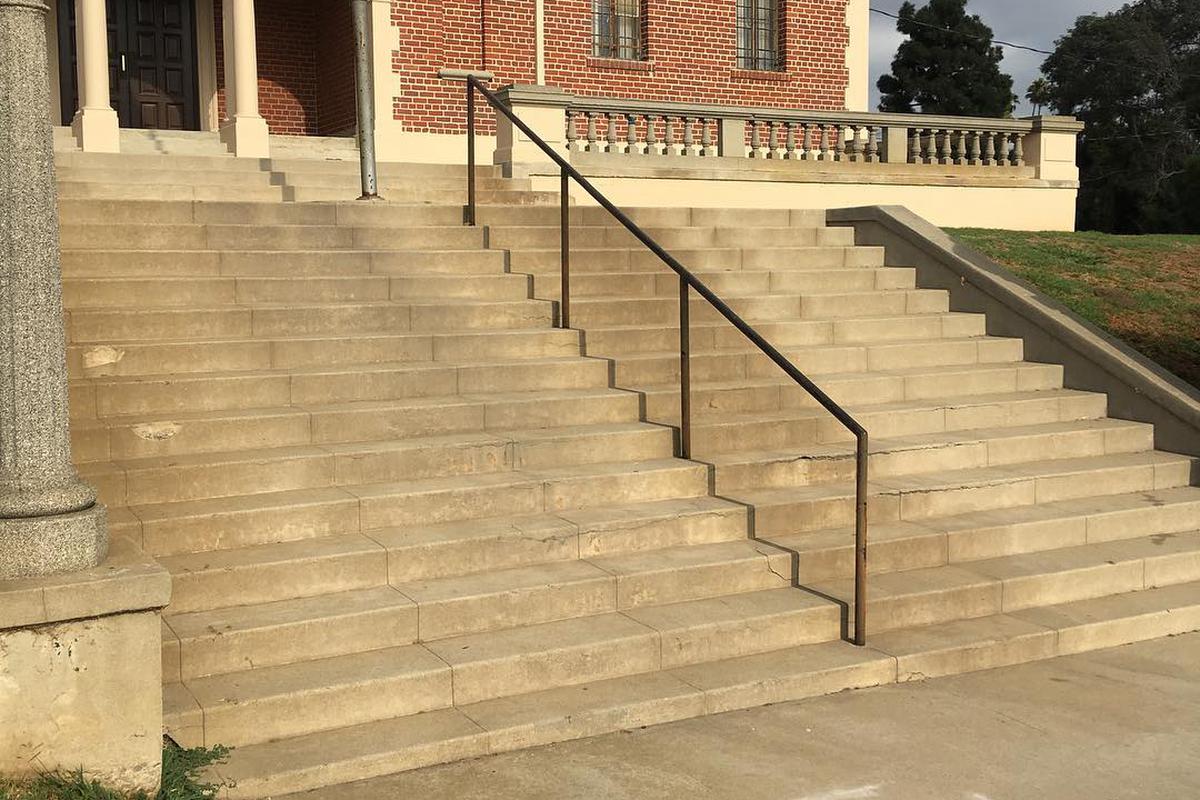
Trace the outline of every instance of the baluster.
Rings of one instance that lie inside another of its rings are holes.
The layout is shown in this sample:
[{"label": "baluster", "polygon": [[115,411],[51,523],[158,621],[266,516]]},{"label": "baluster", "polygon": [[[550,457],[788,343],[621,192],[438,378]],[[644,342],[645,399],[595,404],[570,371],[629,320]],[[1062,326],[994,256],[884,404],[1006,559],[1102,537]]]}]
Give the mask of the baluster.
[{"label": "baluster", "polygon": [[968,133],[969,145],[969,153],[968,164],[971,166],[978,166],[981,164],[980,151],[980,132],[972,130]]},{"label": "baluster", "polygon": [[600,147],[597,130],[597,124],[598,112],[591,111],[587,112],[586,149],[590,152],[600,152]]},{"label": "baluster", "polygon": [[661,154],[656,128],[658,116],[653,114],[646,115],[646,147],[645,154],[649,156],[655,156]]},{"label": "baluster", "polygon": [[784,123],[786,130],[786,135],[783,148],[784,152],[783,157],[788,160],[796,160],[800,155],[797,150],[796,127],[797,123],[789,121]]},{"label": "baluster", "polygon": [[921,163],[921,147],[920,130],[915,128],[910,130],[909,147],[909,163],[917,164]]},{"label": "baluster", "polygon": [[1002,167],[1008,165],[1009,157],[1008,151],[1009,137],[1007,133],[1001,132],[996,134],[995,139],[995,157],[996,165]]},{"label": "baluster", "polygon": [[715,138],[713,135],[713,120],[709,118],[700,118],[701,130],[701,155],[707,157],[713,157],[717,155],[715,148]]},{"label": "baluster", "polygon": [[955,157],[953,163],[960,166],[967,163],[967,132],[962,129],[955,131]]},{"label": "baluster", "polygon": [[951,143],[950,139],[951,131],[948,129],[936,131],[934,133],[938,148],[938,164],[947,165],[951,163]]},{"label": "baluster", "polygon": [[665,136],[664,139],[664,155],[671,156],[676,155],[674,119],[671,115],[664,115]]},{"label": "baluster", "polygon": [[852,126],[846,125],[838,125],[837,132],[839,146],[838,151],[838,161],[850,162],[853,161],[854,150],[855,144],[853,140],[853,131]]},{"label": "baluster", "polygon": [[1013,157],[1014,166],[1021,167],[1025,166],[1023,146],[1024,134],[1019,132],[1014,134]]},{"label": "baluster", "polygon": [[576,129],[574,112],[568,108],[565,113],[566,137],[566,148],[569,153],[574,151],[578,139],[578,135]]},{"label": "baluster", "polygon": [[865,161],[866,142],[863,138],[864,130],[863,126],[857,125],[851,126],[852,137],[852,148],[851,161],[858,163]]},{"label": "baluster", "polygon": [[829,126],[822,124],[819,127],[819,160],[824,162],[832,159],[833,155],[830,150],[830,133]]},{"label": "baluster", "polygon": [[610,153],[615,153],[620,152],[620,145],[618,144],[617,127],[618,112],[607,112],[606,117],[607,121],[606,136],[606,147],[605,152]]},{"label": "baluster", "polygon": [[683,130],[682,144],[683,143],[682,155],[687,156],[695,156],[694,147],[695,143],[694,134],[694,118],[686,116],[682,118]]},{"label": "baluster", "polygon": [[818,159],[819,155],[816,145],[816,141],[814,137],[814,126],[810,123],[803,125],[803,140],[804,160],[810,161],[814,161]]},{"label": "baluster", "polygon": [[642,151],[639,146],[637,134],[637,127],[638,115],[631,113],[625,114],[627,128],[626,133],[626,152],[630,155],[639,155]]},{"label": "baluster", "polygon": [[879,163],[880,159],[878,137],[878,127],[869,124],[866,128],[867,137],[865,150],[867,163]]},{"label": "baluster", "polygon": [[760,153],[761,145],[761,135],[758,120],[751,119],[749,122],[751,132],[749,157],[753,158],[757,158],[761,157]]},{"label": "baluster", "polygon": [[982,164],[985,166],[994,166],[994,158],[993,134],[989,131],[983,131],[981,139],[982,154]]}]

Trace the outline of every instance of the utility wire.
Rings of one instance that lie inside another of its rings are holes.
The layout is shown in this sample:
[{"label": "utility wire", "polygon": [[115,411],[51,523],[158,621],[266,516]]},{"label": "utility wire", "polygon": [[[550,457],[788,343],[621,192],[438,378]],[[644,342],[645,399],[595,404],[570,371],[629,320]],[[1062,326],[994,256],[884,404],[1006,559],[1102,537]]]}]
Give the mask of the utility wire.
[{"label": "utility wire", "polygon": [[[1049,56],[1055,55],[1056,52],[1027,45],[971,34],[951,28],[936,25],[911,18],[906,19],[895,13],[876,8],[870,6],[870,11],[879,15],[941,32],[954,34],[969,39],[985,42],[989,42],[1011,48]],[[1113,67],[1124,70],[1131,66],[1126,62],[1122,62],[1085,58],[1064,54],[1060,56],[1082,63]],[[1200,79],[1200,74],[1180,73],[1180,77]]]}]

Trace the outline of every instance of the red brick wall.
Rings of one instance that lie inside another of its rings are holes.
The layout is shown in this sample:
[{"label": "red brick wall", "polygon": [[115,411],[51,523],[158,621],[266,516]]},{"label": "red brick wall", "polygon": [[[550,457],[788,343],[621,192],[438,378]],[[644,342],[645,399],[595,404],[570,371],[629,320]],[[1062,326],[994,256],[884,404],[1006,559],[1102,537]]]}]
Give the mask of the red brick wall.
[{"label": "red brick wall", "polygon": [[344,0],[319,1],[316,22],[319,33],[317,40],[317,110],[318,132],[323,135],[337,135],[355,131],[356,126],[356,109],[354,65],[355,61],[353,28],[349,3]]},{"label": "red brick wall", "polygon": [[[849,77],[844,58],[849,35],[845,22],[846,0],[780,0],[785,70],[775,73],[747,72],[736,69],[736,0],[647,0],[643,3],[646,60],[635,63],[591,58],[591,0],[546,0],[546,82],[575,94],[832,110],[844,108],[845,90]],[[440,67],[485,69],[497,74],[497,85],[535,82],[533,0],[486,0],[438,2],[434,0],[392,0],[392,17],[400,32],[400,48],[394,55],[394,69],[405,87],[393,106],[406,131],[459,132],[463,129],[463,84],[449,84],[436,78]],[[491,115],[481,112],[481,128],[491,127]]]},{"label": "red brick wall", "polygon": [[[259,108],[272,134],[310,135],[341,132],[353,125],[354,113],[352,41],[348,3],[337,0],[256,0],[255,7],[259,82]],[[224,63],[221,0],[214,1],[219,116],[225,119]]]}]

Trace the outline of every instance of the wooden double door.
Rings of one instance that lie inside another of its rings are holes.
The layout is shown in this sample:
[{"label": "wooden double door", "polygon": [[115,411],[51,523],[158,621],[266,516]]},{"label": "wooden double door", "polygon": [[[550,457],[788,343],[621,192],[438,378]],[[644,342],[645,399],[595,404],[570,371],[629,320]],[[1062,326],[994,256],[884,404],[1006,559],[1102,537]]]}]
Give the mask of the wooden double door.
[{"label": "wooden double door", "polygon": [[[195,130],[199,128],[199,111],[197,79],[195,0],[107,0],[108,46],[111,104],[117,112],[121,127],[158,129]],[[58,0],[60,75],[64,124],[69,124],[78,105],[77,54],[75,43],[75,0]]]}]

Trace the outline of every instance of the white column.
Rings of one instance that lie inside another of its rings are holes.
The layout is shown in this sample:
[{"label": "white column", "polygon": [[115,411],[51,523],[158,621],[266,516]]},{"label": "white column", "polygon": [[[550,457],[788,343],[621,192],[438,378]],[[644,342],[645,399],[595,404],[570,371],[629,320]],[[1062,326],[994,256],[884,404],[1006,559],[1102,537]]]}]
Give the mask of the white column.
[{"label": "white column", "polygon": [[76,29],[79,107],[72,121],[72,129],[81,149],[90,152],[119,152],[119,126],[117,114],[110,104],[110,94],[108,40],[105,0],[76,0]]},{"label": "white column", "polygon": [[846,64],[848,75],[848,81],[845,93],[845,106],[848,111],[864,112],[869,110],[870,78],[869,64],[870,56],[869,40],[870,24],[870,7],[869,0],[847,0],[846,9],[846,21],[848,32],[848,41],[846,51]]},{"label": "white column", "polygon": [[269,158],[268,126],[259,113],[257,62],[254,0],[226,0],[223,6],[223,30],[225,46],[225,78],[227,119],[223,121],[220,134],[236,157]]}]

